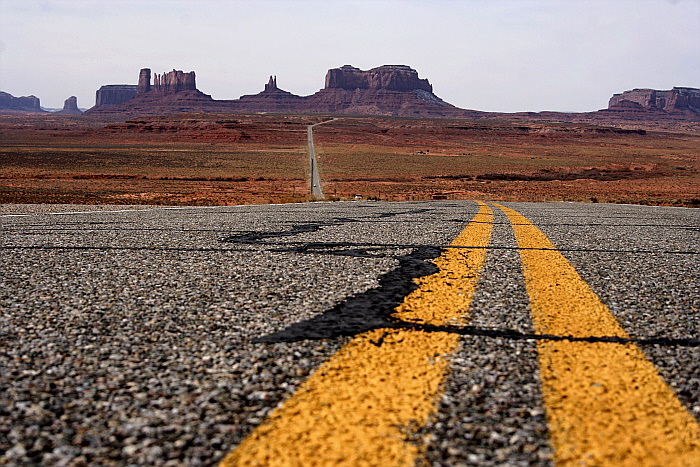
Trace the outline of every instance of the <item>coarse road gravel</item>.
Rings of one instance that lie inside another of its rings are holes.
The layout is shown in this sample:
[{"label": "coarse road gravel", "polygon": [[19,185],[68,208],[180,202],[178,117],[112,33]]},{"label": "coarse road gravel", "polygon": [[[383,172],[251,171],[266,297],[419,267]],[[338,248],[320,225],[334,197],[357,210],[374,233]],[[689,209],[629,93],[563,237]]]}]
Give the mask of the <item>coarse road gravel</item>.
[{"label": "coarse road gravel", "polygon": [[[132,206],[0,205],[0,464],[91,465],[109,463],[149,465],[213,465],[223,458],[313,371],[348,341],[348,332],[322,336],[300,334],[295,342],[255,341],[335,309],[356,310],[366,303],[390,305],[416,274],[428,274],[430,260],[454,239],[478,210],[475,202],[444,201],[405,203],[351,202],[253,206],[174,208]],[[549,237],[634,338],[676,338],[663,345],[640,345],[691,413],[700,418],[700,349],[681,342],[700,339],[700,210],[621,205],[557,203],[503,203],[525,215]],[[415,435],[428,444],[427,461],[433,465],[552,465],[552,456],[538,375],[537,351],[534,340],[466,335],[454,356],[436,416]],[[497,209],[493,237],[470,313],[470,326],[533,333],[518,252],[507,218]]]}]

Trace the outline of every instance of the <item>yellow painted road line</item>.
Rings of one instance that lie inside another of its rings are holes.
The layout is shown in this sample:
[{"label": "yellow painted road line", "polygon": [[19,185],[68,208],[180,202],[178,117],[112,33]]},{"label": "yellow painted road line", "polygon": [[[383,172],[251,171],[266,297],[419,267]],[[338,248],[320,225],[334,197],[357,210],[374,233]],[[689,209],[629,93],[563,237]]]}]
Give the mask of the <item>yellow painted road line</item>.
[{"label": "yellow painted road line", "polygon": [[[221,462],[220,466],[261,465],[302,466],[353,465],[414,465],[422,447],[408,441],[409,434],[427,422],[428,417],[436,411],[438,397],[447,368],[447,356],[456,350],[460,337],[452,333],[389,329],[378,329],[358,335],[320,367],[300,388],[261,425]],[[486,249],[453,248],[448,250],[436,260],[439,272],[416,281],[420,287],[407,296],[403,304],[398,307],[394,317],[413,322],[440,324],[465,320],[477,282],[477,274],[483,265]],[[452,242],[452,246],[487,246],[491,235],[493,213],[487,205],[480,203],[480,209],[474,220],[487,223],[472,223]]]},{"label": "yellow painted road line", "polygon": [[[636,344],[600,343],[542,340],[537,342],[544,400],[557,466],[700,466],[700,425],[677,398]],[[507,215],[513,227],[520,253],[535,328],[538,333],[578,337],[603,336],[628,337],[612,314],[547,237],[527,219],[516,211],[499,206]]]},{"label": "yellow painted road line", "polygon": [[493,225],[493,212],[488,206],[480,203],[480,209],[466,229],[451,242],[451,246],[474,246],[478,249],[458,248],[449,249],[434,261],[439,271],[432,275],[414,280],[419,288],[410,293],[392,316],[403,321],[433,325],[462,324],[476,287],[478,273],[484,263]]}]

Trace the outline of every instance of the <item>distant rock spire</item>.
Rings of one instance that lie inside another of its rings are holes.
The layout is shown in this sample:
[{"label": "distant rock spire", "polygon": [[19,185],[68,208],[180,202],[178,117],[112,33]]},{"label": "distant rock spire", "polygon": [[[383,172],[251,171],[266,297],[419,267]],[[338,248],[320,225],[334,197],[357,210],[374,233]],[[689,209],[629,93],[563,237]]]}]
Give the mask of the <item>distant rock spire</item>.
[{"label": "distant rock spire", "polygon": [[141,94],[151,91],[151,69],[148,68],[144,68],[140,70],[137,92]]},{"label": "distant rock spire", "polygon": [[83,113],[77,106],[77,96],[72,96],[64,101],[64,105],[62,110],[57,113],[64,114],[79,115]]},{"label": "distant rock spire", "polygon": [[278,88],[277,86],[276,75],[274,76],[271,75],[268,82],[265,86],[265,92],[269,92],[277,90]]}]

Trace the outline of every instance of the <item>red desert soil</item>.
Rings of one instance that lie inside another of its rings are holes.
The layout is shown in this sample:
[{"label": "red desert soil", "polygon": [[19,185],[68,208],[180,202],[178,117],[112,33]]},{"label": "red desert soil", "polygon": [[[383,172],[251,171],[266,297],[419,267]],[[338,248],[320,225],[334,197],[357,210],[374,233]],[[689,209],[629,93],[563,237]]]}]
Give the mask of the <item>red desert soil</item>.
[{"label": "red desert soil", "polygon": [[[534,201],[557,200],[700,206],[700,131],[694,127],[641,130],[627,124],[624,129],[587,124],[505,120],[421,119],[366,117],[344,117],[314,129],[315,144],[325,195],[332,199],[375,198],[384,200],[473,199]],[[0,115],[0,203],[162,204],[173,205],[221,205],[304,201],[309,199],[306,125],[330,119],[318,116],[180,114],[162,117],[141,117],[125,121],[110,121],[107,117]]]}]

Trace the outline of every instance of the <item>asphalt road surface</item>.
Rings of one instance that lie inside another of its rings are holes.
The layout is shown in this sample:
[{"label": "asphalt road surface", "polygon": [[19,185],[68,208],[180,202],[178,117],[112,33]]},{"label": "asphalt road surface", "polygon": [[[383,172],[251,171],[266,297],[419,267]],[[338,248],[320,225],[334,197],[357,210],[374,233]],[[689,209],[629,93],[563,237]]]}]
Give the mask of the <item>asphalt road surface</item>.
[{"label": "asphalt road surface", "polygon": [[313,139],[313,127],[336,120],[335,118],[327,121],[307,126],[307,142],[309,155],[310,173],[310,187],[311,195],[318,199],[323,199],[324,197],[322,190],[320,177],[319,175],[317,158],[316,158]]},{"label": "asphalt road surface", "polygon": [[554,203],[488,203],[442,201],[407,203],[339,203],[193,208],[0,205],[0,464],[87,465],[246,465],[251,464],[358,465],[698,465],[700,450],[700,210],[622,205]]}]

